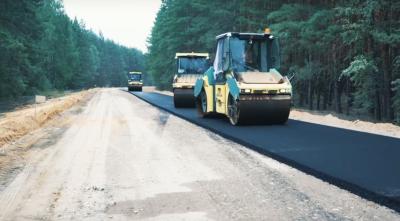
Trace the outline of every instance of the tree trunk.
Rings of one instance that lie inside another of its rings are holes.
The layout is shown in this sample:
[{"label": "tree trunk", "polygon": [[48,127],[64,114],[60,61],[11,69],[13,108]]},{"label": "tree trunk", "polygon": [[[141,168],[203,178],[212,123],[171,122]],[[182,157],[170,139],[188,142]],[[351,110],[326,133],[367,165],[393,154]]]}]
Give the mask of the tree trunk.
[{"label": "tree trunk", "polygon": [[328,91],[325,87],[324,89],[323,94],[323,100],[322,109],[325,110],[327,109],[329,96],[329,89]]},{"label": "tree trunk", "polygon": [[375,119],[379,121],[382,119],[381,112],[381,104],[380,95],[378,91],[376,89],[376,93],[375,95],[376,97],[375,102],[375,106],[374,111]]},{"label": "tree trunk", "polygon": [[308,99],[309,103],[308,103],[310,111],[311,110],[313,110],[313,88],[312,81],[310,78],[308,85]]},{"label": "tree trunk", "polygon": [[347,77],[346,82],[346,101],[347,99],[346,108],[346,115],[349,115],[350,114],[350,110],[351,104],[352,103],[351,99],[350,84],[351,84],[349,79]]},{"label": "tree trunk", "polygon": [[334,88],[335,107],[335,111],[338,113],[342,113],[341,95],[340,84],[339,86],[340,82],[339,81],[335,81]]},{"label": "tree trunk", "polygon": [[384,120],[393,120],[393,112],[391,99],[392,97],[391,84],[392,78],[390,68],[389,69],[390,64],[389,53],[389,49],[388,45],[382,45],[381,48],[381,56],[383,61],[382,65],[383,77],[383,98],[382,105],[383,111],[382,116]]}]

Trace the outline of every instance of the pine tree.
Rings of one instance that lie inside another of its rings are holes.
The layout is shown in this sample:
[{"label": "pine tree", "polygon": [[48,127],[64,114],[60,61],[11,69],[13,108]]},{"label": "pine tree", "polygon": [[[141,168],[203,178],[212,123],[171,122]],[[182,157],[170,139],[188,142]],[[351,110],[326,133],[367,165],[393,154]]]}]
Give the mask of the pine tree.
[{"label": "pine tree", "polygon": [[[180,51],[203,51],[213,53],[215,49],[215,36],[228,31],[249,32],[261,32],[266,27],[271,27],[274,35],[280,37],[283,59],[281,73],[297,72],[296,78],[293,83],[294,89],[295,104],[303,107],[329,110],[349,114],[353,112],[370,113],[375,119],[392,120],[399,116],[399,96],[398,84],[399,75],[394,61],[400,50],[400,2],[392,0],[345,0],[335,1],[327,0],[319,1],[315,0],[271,1],[262,0],[250,1],[234,0],[230,1],[184,0],[164,0],[159,12],[149,40],[149,52],[146,67],[154,79],[157,86],[164,89],[170,88],[174,67],[173,55]],[[366,66],[357,70],[362,64]]]}]

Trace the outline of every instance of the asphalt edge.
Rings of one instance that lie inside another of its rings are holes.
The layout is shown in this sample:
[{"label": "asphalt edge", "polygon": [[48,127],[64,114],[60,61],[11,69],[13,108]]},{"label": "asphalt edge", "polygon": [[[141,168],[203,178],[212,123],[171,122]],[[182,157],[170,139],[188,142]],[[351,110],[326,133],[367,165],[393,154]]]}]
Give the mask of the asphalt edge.
[{"label": "asphalt edge", "polygon": [[295,161],[278,155],[272,152],[268,151],[235,137],[221,131],[215,129],[206,125],[200,124],[178,113],[172,111],[159,105],[155,104],[135,93],[131,93],[127,91],[125,91],[131,94],[143,101],[155,107],[174,115],[200,127],[204,128],[213,132],[225,138],[235,142],[239,144],[249,148],[261,154],[269,157],[282,163],[299,170],[307,174],[315,177],[330,184],[334,185],[340,188],[348,191],[365,199],[387,207],[399,213],[400,213],[400,201],[381,195],[354,184],[338,178],[331,176],[319,171],[309,167],[303,165]]}]

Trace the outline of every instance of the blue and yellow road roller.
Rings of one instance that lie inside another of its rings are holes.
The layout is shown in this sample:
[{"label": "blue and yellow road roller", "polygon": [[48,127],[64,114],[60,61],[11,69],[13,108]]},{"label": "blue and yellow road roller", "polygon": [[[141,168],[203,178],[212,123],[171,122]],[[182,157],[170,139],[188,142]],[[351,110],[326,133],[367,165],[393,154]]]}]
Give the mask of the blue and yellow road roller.
[{"label": "blue and yellow road roller", "polygon": [[232,125],[247,124],[283,124],[287,122],[291,108],[292,92],[292,87],[289,79],[279,73],[280,63],[280,55],[278,39],[271,35],[269,29],[264,33],[238,33],[230,32],[217,36],[217,48],[216,55],[213,66],[208,69],[204,74],[202,78],[197,80],[195,86],[194,93],[197,109],[200,116],[205,117],[214,114],[219,114],[226,115]]}]

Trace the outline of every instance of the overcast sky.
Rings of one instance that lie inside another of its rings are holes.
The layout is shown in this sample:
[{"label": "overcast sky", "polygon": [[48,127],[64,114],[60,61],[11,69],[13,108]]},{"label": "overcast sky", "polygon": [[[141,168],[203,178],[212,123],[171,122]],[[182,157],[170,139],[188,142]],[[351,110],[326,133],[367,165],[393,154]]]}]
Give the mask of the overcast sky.
[{"label": "overcast sky", "polygon": [[146,44],[146,39],[150,34],[152,26],[161,3],[161,0],[64,0],[64,5],[66,13],[72,18],[78,17],[77,18],[84,21],[87,27],[98,33],[100,29],[104,36],[126,46],[138,48],[143,51],[147,51]]}]

